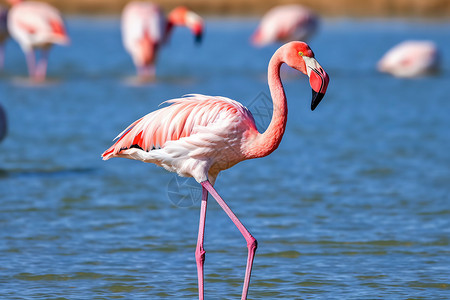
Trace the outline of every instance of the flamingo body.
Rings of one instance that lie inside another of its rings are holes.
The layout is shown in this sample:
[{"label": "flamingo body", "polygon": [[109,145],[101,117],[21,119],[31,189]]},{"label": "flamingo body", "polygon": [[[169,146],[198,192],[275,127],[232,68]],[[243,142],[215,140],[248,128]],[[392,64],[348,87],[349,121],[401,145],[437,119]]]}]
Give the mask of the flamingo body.
[{"label": "flamingo body", "polygon": [[123,45],[132,58],[135,65],[140,73],[144,72],[153,73],[153,67],[157,50],[163,40],[166,21],[165,17],[160,8],[155,4],[147,2],[130,2],[125,7],[122,13],[122,17],[121,21]]},{"label": "flamingo body", "polygon": [[[118,141],[103,154],[104,160],[113,157],[124,157],[154,163],[182,176],[193,177],[199,182],[205,181],[209,178],[214,180],[219,172],[232,166],[238,162],[246,159],[245,147],[258,133],[253,117],[249,110],[238,102],[224,97],[216,97],[200,95],[192,95],[182,98],[165,101],[172,104],[147,115],[133,123],[118,136]],[[219,153],[217,149],[227,149],[226,153]]]},{"label": "flamingo body", "polygon": [[54,44],[66,45],[69,41],[61,15],[57,9],[45,3],[30,1],[28,2],[22,2],[15,5],[11,8],[8,20],[8,26],[11,36],[17,41],[24,51],[29,51],[35,48],[47,48]]},{"label": "flamingo body", "polygon": [[126,50],[130,55],[137,70],[138,75],[143,78],[155,76],[155,61],[160,48],[167,40],[174,26],[185,26],[190,27],[195,36],[201,35],[203,30],[202,20],[199,16],[183,7],[177,7],[166,17],[159,6],[150,2],[132,1],[125,6],[122,12],[121,23],[123,44]]},{"label": "flamingo body", "polygon": [[439,66],[439,53],[436,45],[430,41],[405,41],[397,45],[388,51],[379,61],[377,65],[378,70],[381,72],[389,73],[397,77],[415,77],[428,74],[436,71]]},{"label": "flamingo body", "polygon": [[283,62],[309,76],[313,94],[311,109],[316,107],[326,92],[329,80],[328,76],[315,59],[314,54],[307,44],[300,42],[291,42],[277,49],[269,63],[268,76],[274,111],[271,122],[264,133],[258,133],[252,113],[240,103],[224,97],[198,95],[190,95],[183,98],[166,101],[169,105],[153,112],[134,122],[118,135],[116,142],[102,154],[104,160],[116,157],[123,157],[153,163],[182,176],[194,177],[202,186],[202,200],[197,247],[195,253],[198,273],[199,299],[203,300],[203,267],[205,256],[203,245],[207,198],[210,193],[240,231],[247,242],[248,252],[244,284],[241,299],[246,299],[248,291],[253,261],[258,242],[244,226],[213,187],[215,181],[220,171],[227,169],[241,161],[268,155],[278,147],[284,134],[287,120],[287,103],[280,77],[280,69]]},{"label": "flamingo body", "polygon": [[[27,57],[27,62],[29,70],[30,76],[40,79],[45,78],[47,63],[47,52],[53,44],[66,45],[70,42],[61,16],[58,10],[46,3],[30,1],[26,2],[14,1],[8,16],[8,29],[12,37],[17,41]],[[34,49],[41,49],[43,52],[40,63],[36,67],[34,53]]]},{"label": "flamingo body", "polygon": [[258,27],[252,37],[252,42],[258,46],[266,46],[266,45],[278,42],[285,42],[297,40],[308,40],[316,31],[319,23],[319,19],[317,15],[309,9],[301,5],[292,4],[290,5],[285,5],[277,6],[268,11],[263,17]]}]

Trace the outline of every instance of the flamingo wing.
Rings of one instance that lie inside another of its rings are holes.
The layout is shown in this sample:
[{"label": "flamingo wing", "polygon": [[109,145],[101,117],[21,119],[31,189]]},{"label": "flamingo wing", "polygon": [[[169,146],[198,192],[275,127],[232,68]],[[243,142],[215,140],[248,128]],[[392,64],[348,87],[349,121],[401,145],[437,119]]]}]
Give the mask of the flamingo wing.
[{"label": "flamingo wing", "polygon": [[116,137],[117,141],[101,155],[106,160],[120,154],[128,149],[135,148],[148,152],[153,150],[162,149],[168,141],[178,141],[184,138],[190,137],[211,125],[224,124],[223,130],[226,130],[226,125],[236,120],[241,123],[245,123],[248,128],[257,131],[253,117],[248,109],[238,102],[224,97],[214,97],[195,94],[185,97],[164,102],[165,103],[171,103],[171,105],[160,109],[149,114],[139,119],[130,125]]}]

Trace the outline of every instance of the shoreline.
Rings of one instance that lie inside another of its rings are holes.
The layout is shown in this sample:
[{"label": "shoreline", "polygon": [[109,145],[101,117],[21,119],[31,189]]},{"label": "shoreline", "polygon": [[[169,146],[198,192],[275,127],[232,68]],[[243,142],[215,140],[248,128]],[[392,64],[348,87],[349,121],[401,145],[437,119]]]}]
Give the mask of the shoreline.
[{"label": "shoreline", "polygon": [[[305,5],[324,17],[345,17],[368,18],[431,18],[446,19],[450,17],[450,1],[446,0],[339,0],[332,1],[326,0],[307,0],[299,1],[267,0],[195,0],[155,0],[151,2],[159,4],[165,11],[169,11],[176,6],[181,5],[187,6],[194,11],[205,16],[252,16],[257,17],[263,14],[272,7],[277,5],[293,3],[299,3]],[[119,15],[125,5],[130,1],[124,0],[36,0],[46,2],[56,7],[64,14],[107,15]],[[7,6],[7,0],[0,0],[0,4]]]}]

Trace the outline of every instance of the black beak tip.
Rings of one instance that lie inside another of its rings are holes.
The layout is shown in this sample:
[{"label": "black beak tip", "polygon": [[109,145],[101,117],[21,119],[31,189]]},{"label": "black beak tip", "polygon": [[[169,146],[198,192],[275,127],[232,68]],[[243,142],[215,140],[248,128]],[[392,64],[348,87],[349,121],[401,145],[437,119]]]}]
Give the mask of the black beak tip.
[{"label": "black beak tip", "polygon": [[312,91],[312,95],[311,110],[314,111],[314,110],[318,105],[324,96],[324,94],[323,93],[319,93],[313,90]]},{"label": "black beak tip", "polygon": [[202,40],[202,34],[198,34],[196,35],[195,36],[195,43],[197,44],[201,44]]}]

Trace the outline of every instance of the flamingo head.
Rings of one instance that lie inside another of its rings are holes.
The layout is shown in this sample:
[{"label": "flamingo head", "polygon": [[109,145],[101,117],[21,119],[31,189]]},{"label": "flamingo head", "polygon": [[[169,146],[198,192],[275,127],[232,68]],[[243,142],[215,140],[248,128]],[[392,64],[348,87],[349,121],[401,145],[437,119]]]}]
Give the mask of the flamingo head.
[{"label": "flamingo head", "polygon": [[195,13],[191,11],[188,11],[186,15],[186,23],[187,27],[191,30],[195,37],[195,41],[199,44],[202,40],[203,33],[204,29],[203,20],[200,16]]},{"label": "flamingo head", "polygon": [[171,11],[168,17],[169,21],[172,25],[179,26],[185,26],[190,29],[193,34],[197,43],[201,42],[203,34],[204,27],[203,23],[203,19],[197,14],[189,10],[183,6],[179,6]]},{"label": "flamingo head", "polygon": [[329,77],[314,57],[314,53],[306,43],[295,41],[286,44],[282,47],[284,54],[284,62],[291,67],[303,73],[309,77],[309,81],[312,89],[312,95],[311,110],[314,110],[320,102],[324,96],[329,82]]}]

